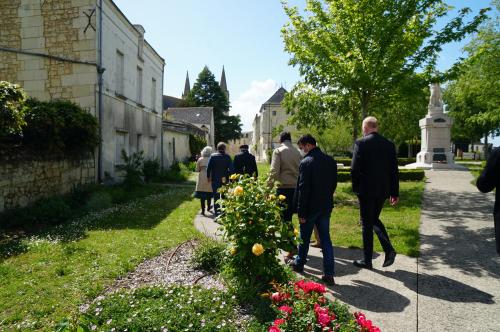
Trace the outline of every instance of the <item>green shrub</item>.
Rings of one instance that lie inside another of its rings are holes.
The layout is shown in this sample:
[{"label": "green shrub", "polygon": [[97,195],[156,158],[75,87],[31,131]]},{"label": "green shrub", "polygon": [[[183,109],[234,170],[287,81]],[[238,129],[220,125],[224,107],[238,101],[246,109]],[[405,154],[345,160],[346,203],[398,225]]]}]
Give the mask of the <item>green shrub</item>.
[{"label": "green shrub", "polygon": [[416,158],[398,158],[398,166],[404,166],[409,164],[414,163],[416,162]]},{"label": "green shrub", "polygon": [[50,225],[54,225],[59,224],[69,219],[72,215],[72,211],[70,207],[62,197],[58,196],[54,196],[46,199],[43,199],[35,203],[33,207],[29,208],[32,222],[33,224]]},{"label": "green shrub", "polygon": [[155,179],[156,182],[183,182],[187,181],[191,173],[186,165],[176,162],[167,170],[162,170],[159,174]]},{"label": "green shrub", "polygon": [[191,262],[195,268],[203,270],[210,272],[220,272],[222,267],[225,263],[227,254],[227,246],[220,242],[213,240],[209,238],[204,238],[201,242],[195,249],[192,257]]},{"label": "green shrub", "polygon": [[66,156],[80,157],[93,152],[99,141],[97,119],[77,105],[69,101],[51,101],[47,102],[30,99],[27,102],[28,110],[25,117],[27,125],[23,130],[23,144],[39,151],[45,151],[55,154],[63,154]]},{"label": "green shrub", "polygon": [[231,295],[223,291],[198,287],[172,285],[165,288],[157,287],[150,287],[140,288],[133,291],[122,291],[109,295],[98,302],[93,303],[87,311],[80,319],[79,323],[87,330],[126,331],[217,331],[240,331],[235,325],[235,307],[237,303]]},{"label": "green shrub", "polygon": [[85,211],[89,212],[102,210],[110,207],[113,205],[112,198],[110,194],[106,192],[96,192],[91,194],[89,199],[88,200],[85,204]]},{"label": "green shrub", "polygon": [[22,129],[26,124],[24,117],[26,109],[25,103],[26,99],[26,95],[23,89],[18,85],[4,81],[0,81],[0,141],[11,135],[21,135]]},{"label": "green shrub", "polygon": [[196,162],[192,161],[194,162],[189,162],[183,163],[186,167],[187,170],[191,172],[195,172],[196,170]]},{"label": "green shrub", "polygon": [[192,156],[199,154],[203,148],[207,145],[207,143],[205,139],[199,136],[195,135],[189,135],[189,144],[190,152]]},{"label": "green shrub", "polygon": [[144,178],[146,182],[150,182],[155,178],[157,177],[159,173],[160,165],[159,161],[156,159],[152,160],[145,160],[143,163],[142,172],[144,176]]},{"label": "green shrub", "polygon": [[351,175],[350,170],[338,170],[337,175],[337,181],[340,182],[350,182],[351,180]]},{"label": "green shrub", "polygon": [[271,280],[284,280],[283,270],[277,258],[280,249],[289,251],[298,244],[298,232],[291,224],[283,222],[281,215],[283,206],[284,196],[276,197],[275,193],[276,189],[268,185],[267,180],[262,178],[256,180],[247,176],[231,175],[232,182],[220,190],[224,198],[221,201],[222,215],[219,220],[222,226],[225,237],[230,243],[228,266],[235,273],[235,277],[240,284],[247,284],[252,287],[268,287]]},{"label": "green shrub", "polygon": [[[399,180],[402,181],[420,181],[424,179],[425,178],[425,174],[424,170],[418,169],[410,169],[406,170],[404,169],[400,169],[399,172]],[[350,170],[338,170],[337,176],[338,182],[350,182],[351,180],[351,175]]]},{"label": "green shrub", "polygon": [[[398,166],[403,166],[416,162],[416,158],[398,158]],[[342,164],[345,166],[350,167],[351,165],[352,159],[350,158],[339,158],[335,157],[335,161],[340,164]]]},{"label": "green shrub", "polygon": [[142,183],[142,174],[143,176],[142,170],[144,158],[143,151],[136,152],[129,156],[124,149],[122,151],[122,158],[124,161],[124,165],[119,166],[118,168],[125,171],[125,175],[124,184],[128,187],[136,187]]},{"label": "green shrub", "polygon": [[336,163],[340,164],[344,164],[342,165],[349,167],[351,166],[351,158],[339,158],[335,157],[334,160],[335,158]]}]

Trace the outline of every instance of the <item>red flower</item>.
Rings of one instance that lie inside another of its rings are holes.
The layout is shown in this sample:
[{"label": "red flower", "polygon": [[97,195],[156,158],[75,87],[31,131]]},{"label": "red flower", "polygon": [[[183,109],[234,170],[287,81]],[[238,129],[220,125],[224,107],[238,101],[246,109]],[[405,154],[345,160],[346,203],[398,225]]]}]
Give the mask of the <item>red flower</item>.
[{"label": "red flower", "polygon": [[299,288],[300,289],[301,289],[307,294],[311,292],[324,293],[326,292],[326,289],[324,285],[310,281],[311,282],[307,282],[304,280],[300,280],[294,284],[294,288],[297,292]]},{"label": "red flower", "polygon": [[274,302],[280,302],[282,299],[282,297],[280,293],[278,292],[273,292],[271,296],[271,300]]},{"label": "red flower", "polygon": [[326,327],[330,324],[331,320],[329,315],[326,313],[319,313],[317,318],[319,323],[322,327]]},{"label": "red flower", "polygon": [[274,324],[275,326],[279,326],[284,323],[285,323],[285,319],[282,318],[274,320]]},{"label": "red flower", "polygon": [[283,312],[287,314],[287,315],[291,315],[293,311],[293,308],[289,306],[285,305],[278,307],[278,310]]},{"label": "red flower", "polygon": [[281,331],[278,327],[273,325],[274,326],[269,327],[268,332],[281,332]]}]

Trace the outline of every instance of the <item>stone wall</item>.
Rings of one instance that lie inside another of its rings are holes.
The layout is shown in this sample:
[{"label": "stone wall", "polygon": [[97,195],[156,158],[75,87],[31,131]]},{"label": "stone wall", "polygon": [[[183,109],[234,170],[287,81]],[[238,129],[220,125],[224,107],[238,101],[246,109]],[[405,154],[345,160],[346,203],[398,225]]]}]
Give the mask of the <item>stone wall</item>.
[{"label": "stone wall", "polygon": [[0,162],[0,211],[17,207],[23,207],[40,199],[58,194],[68,193],[76,186],[80,184],[86,184],[95,182],[95,166],[94,159],[79,161],[59,160],[55,161],[47,160],[21,160],[12,159]]}]

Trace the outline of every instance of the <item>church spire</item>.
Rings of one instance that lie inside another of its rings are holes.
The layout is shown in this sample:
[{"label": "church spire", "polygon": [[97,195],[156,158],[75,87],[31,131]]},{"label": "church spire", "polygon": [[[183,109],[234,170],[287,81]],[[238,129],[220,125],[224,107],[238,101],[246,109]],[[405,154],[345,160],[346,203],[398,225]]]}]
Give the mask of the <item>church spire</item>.
[{"label": "church spire", "polygon": [[224,66],[223,66],[221,78],[220,83],[221,90],[225,93],[229,101],[229,92],[227,88],[226,78],[225,71],[225,70]]},{"label": "church spire", "polygon": [[188,71],[187,71],[185,84],[184,91],[182,95],[182,99],[186,99],[188,95],[190,92],[190,84]]}]

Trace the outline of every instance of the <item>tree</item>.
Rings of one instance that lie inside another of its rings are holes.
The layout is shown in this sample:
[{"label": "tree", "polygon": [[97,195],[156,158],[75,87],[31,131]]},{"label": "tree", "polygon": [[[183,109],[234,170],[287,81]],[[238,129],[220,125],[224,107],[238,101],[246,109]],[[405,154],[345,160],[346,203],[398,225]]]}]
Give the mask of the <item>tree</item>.
[{"label": "tree", "polygon": [[24,126],[26,125],[24,118],[26,110],[25,104],[27,97],[23,89],[18,85],[5,81],[0,81],[0,140],[20,135]]},{"label": "tree", "polygon": [[239,138],[241,134],[241,122],[239,116],[230,116],[225,114],[230,108],[229,102],[227,97],[221,89],[212,72],[211,72],[206,65],[200,73],[192,89],[186,99],[185,106],[195,106],[214,107],[215,142],[226,141]]},{"label": "tree", "polygon": [[[450,8],[441,0],[378,0],[308,0],[304,15],[295,7],[291,7],[283,0],[283,8],[291,21],[281,30],[286,49],[292,56],[289,64],[298,67],[303,80],[296,85],[285,99],[285,105],[288,111],[294,113],[295,124],[307,123],[313,120],[324,125],[323,117],[332,111],[344,117],[347,113],[353,124],[353,138],[357,137],[360,119],[367,116],[375,104],[383,104],[400,84],[413,78],[417,69],[421,69],[430,81],[438,55],[444,44],[462,39],[468,34],[475,31],[479,25],[486,17],[484,9],[468,23],[463,21],[471,9],[464,8],[439,31],[434,30],[438,18],[445,16]],[[443,79],[447,75],[442,75],[439,79]]]},{"label": "tree", "polygon": [[496,0],[497,15],[481,28],[478,34],[465,48],[469,55],[459,68],[459,76],[447,86],[444,96],[449,111],[455,122],[453,133],[454,139],[460,139],[468,141],[474,141],[484,137],[487,144],[488,136],[500,136],[500,64],[499,60],[500,48],[500,21],[498,13],[500,3]]}]

